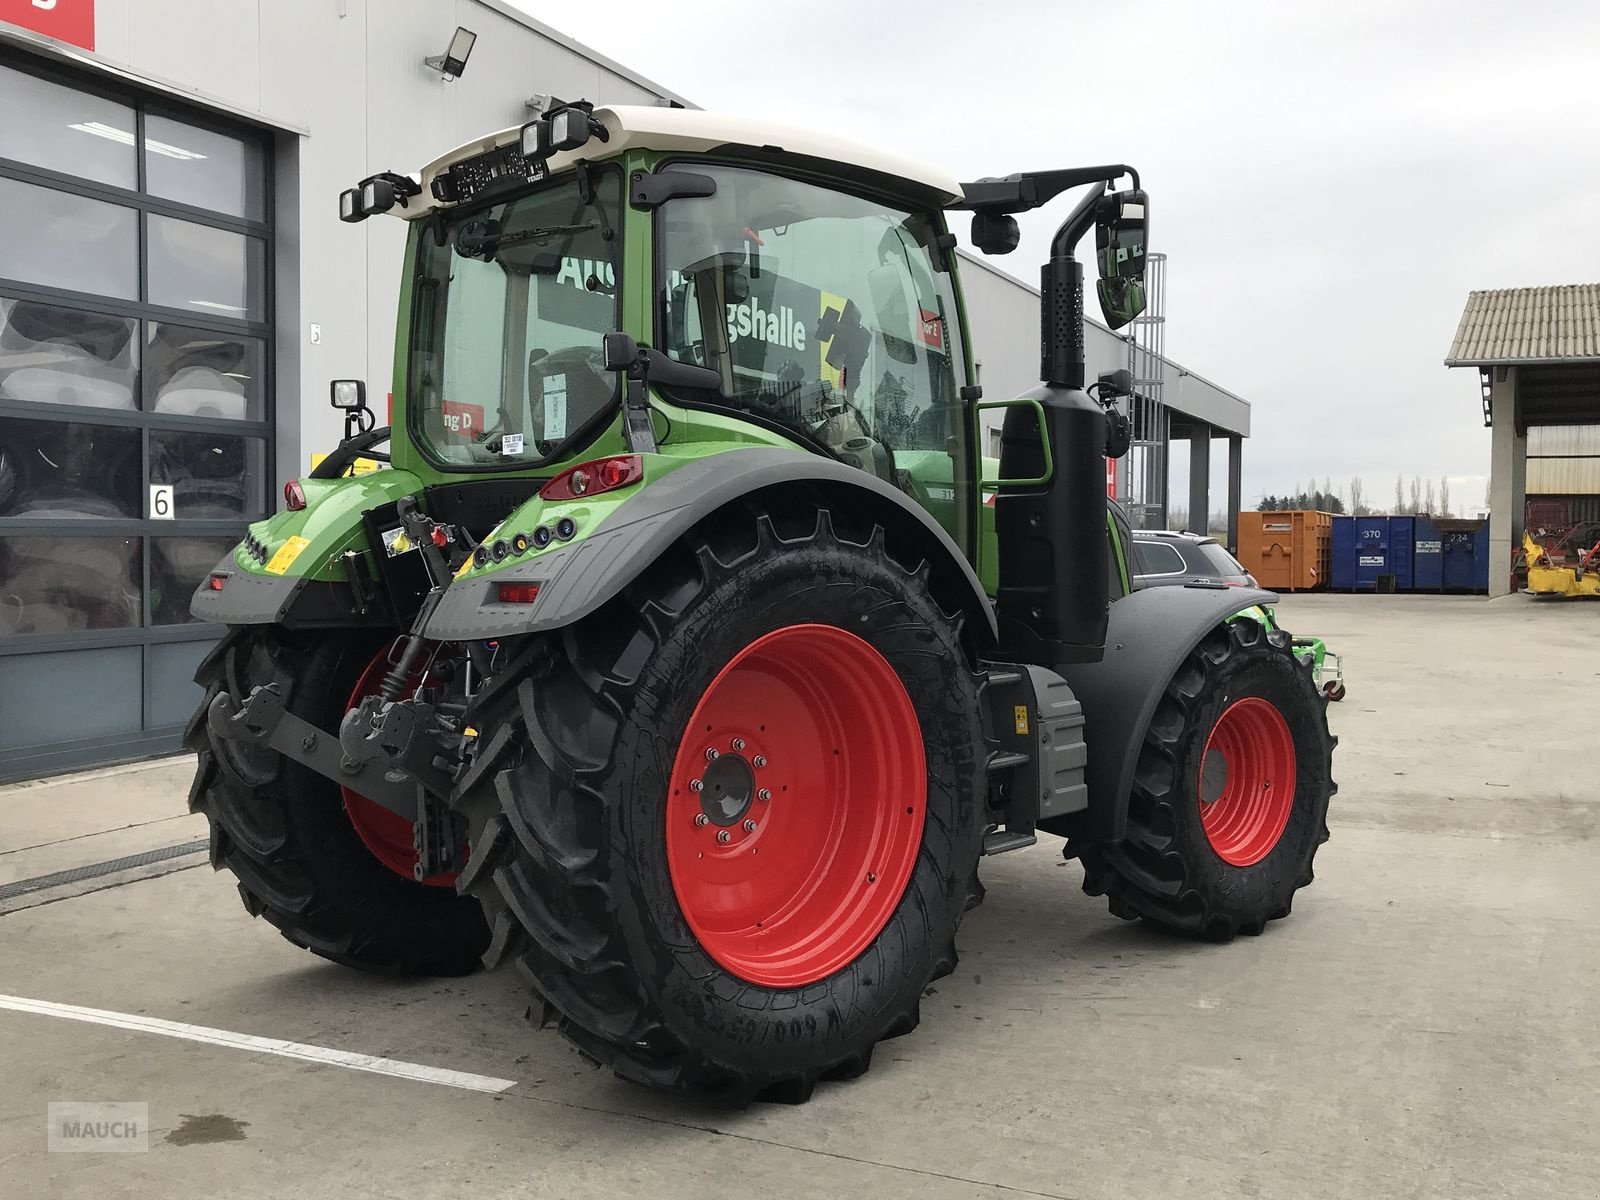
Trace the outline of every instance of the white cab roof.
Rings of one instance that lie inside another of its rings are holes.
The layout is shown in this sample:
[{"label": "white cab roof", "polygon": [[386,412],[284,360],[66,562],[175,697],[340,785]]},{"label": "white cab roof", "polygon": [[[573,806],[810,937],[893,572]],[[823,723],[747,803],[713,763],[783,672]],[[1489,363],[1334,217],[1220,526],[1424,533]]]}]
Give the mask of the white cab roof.
[{"label": "white cab roof", "polygon": [[[609,158],[629,149],[700,152],[731,146],[764,148],[873,171],[920,185],[936,193],[946,205],[963,197],[960,182],[915,160],[819,132],[715,112],[651,106],[596,107],[594,114],[610,134],[609,141],[594,140],[577,151],[554,154],[548,164],[553,174],[583,159]],[[520,130],[515,126],[466,143],[426,165],[419,174],[423,193],[407,208],[391,210],[395,215],[414,220],[439,206],[430,193],[433,179],[455,163],[518,140]]]}]

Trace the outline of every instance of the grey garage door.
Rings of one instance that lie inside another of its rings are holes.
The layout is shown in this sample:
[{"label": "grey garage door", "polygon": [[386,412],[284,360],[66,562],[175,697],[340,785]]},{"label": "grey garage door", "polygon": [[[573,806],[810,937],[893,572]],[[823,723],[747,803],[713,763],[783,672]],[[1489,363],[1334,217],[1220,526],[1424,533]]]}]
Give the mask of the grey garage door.
[{"label": "grey garage door", "polygon": [[198,698],[191,672],[221,630],[190,621],[186,602],[199,580],[265,507],[272,417],[270,145],[258,132],[56,70],[17,52],[0,57],[0,422],[0,780],[172,751]]}]

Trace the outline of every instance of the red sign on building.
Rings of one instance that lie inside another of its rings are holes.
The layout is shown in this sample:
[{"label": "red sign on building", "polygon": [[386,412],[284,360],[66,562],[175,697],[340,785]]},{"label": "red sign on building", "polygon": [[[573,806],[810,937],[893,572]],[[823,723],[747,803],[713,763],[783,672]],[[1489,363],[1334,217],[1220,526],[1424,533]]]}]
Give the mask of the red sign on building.
[{"label": "red sign on building", "polygon": [[95,0],[0,0],[0,20],[88,50],[95,49]]}]

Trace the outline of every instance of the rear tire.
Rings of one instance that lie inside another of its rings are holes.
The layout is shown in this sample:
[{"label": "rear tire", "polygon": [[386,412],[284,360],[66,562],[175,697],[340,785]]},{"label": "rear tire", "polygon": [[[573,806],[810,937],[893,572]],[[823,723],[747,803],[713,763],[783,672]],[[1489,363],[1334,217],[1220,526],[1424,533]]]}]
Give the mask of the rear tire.
[{"label": "rear tire", "polygon": [[[479,699],[480,750],[457,792],[474,851],[458,885],[482,897],[494,927],[489,959],[511,956],[546,1001],[545,1013],[584,1054],[638,1083],[743,1103],[755,1098],[803,1102],[819,1079],[851,1078],[867,1071],[877,1041],[913,1030],[926,984],[955,967],[954,939],[980,852],[983,749],[978,683],[960,636],[960,619],[944,613],[931,595],[926,570],[909,570],[887,554],[881,528],[852,541],[836,536],[827,512],[811,510],[778,529],[767,515],[732,516],[716,534],[672,549],[624,596],[562,634],[532,641]],[[868,813],[868,830],[899,830],[875,850],[840,824],[831,844],[807,835],[828,826],[831,812]],[[768,670],[771,686],[728,693],[729,671]],[[792,641],[801,654],[750,669],[751,657]],[[868,703],[843,721],[856,672]],[[781,895],[786,873],[823,883]],[[808,771],[843,783],[836,789],[804,783]],[[710,868],[746,873],[725,887]],[[784,871],[816,852],[815,870]],[[712,741],[730,761],[710,769]],[[831,887],[844,897],[833,906],[816,898]],[[815,733],[832,729],[833,756]],[[910,726],[880,715],[900,708]]]},{"label": "rear tire", "polygon": [[235,629],[204,659],[195,677],[206,693],[184,739],[198,759],[189,808],[208,817],[212,867],[233,872],[246,910],[274,925],[289,942],[342,965],[389,974],[462,975],[476,968],[489,936],[479,903],[450,889],[420,885],[380,862],[359,837],[347,813],[339,785],[264,746],[217,738],[208,730],[205,712],[221,689],[240,699],[256,685],[278,681],[289,711],[329,732],[337,729],[356,681],[388,638],[350,633],[297,635],[273,626]]},{"label": "rear tire", "polygon": [[1309,665],[1296,660],[1287,635],[1249,620],[1236,620],[1211,632],[1177,670],[1156,710],[1136,766],[1125,837],[1120,842],[1068,848],[1083,861],[1085,893],[1106,897],[1112,913],[1125,919],[1143,919],[1174,932],[1219,941],[1262,932],[1266,922],[1289,915],[1294,894],[1313,881],[1313,858],[1327,837],[1326,814],[1332,793],[1331,758],[1336,741],[1327,730],[1325,698],[1313,683]]}]

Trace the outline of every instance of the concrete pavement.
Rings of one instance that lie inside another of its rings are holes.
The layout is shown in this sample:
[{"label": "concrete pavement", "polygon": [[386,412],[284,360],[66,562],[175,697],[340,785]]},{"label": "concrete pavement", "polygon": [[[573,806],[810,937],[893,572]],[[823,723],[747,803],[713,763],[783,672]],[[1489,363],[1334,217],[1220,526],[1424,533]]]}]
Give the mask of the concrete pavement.
[{"label": "concrete pavement", "polygon": [[[512,972],[418,983],[364,977],[306,955],[242,912],[229,879],[180,856],[152,879],[106,875],[21,897],[28,904],[0,916],[0,992],[515,1079],[494,1095],[0,1008],[0,1197],[91,1196],[539,1196],[1228,1197],[1579,1197],[1600,1194],[1594,1150],[1600,1119],[1600,873],[1596,873],[1595,717],[1600,694],[1600,606],[1439,597],[1289,597],[1280,614],[1290,629],[1321,634],[1345,655],[1350,696],[1332,709],[1340,787],[1315,883],[1265,936],[1221,947],[1185,943],[1110,918],[1051,840],[984,865],[989,900],[964,924],[958,973],[934,986],[915,1034],[884,1044],[863,1080],[820,1087],[810,1105],[729,1112],[644,1093],[586,1065],[558,1035],[522,1023],[528,994]],[[203,823],[182,815],[189,765],[176,760],[137,771],[0,789],[0,884],[203,837]],[[146,1101],[152,1126],[148,1154],[46,1154],[45,1102],[59,1099]]]}]

